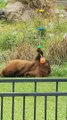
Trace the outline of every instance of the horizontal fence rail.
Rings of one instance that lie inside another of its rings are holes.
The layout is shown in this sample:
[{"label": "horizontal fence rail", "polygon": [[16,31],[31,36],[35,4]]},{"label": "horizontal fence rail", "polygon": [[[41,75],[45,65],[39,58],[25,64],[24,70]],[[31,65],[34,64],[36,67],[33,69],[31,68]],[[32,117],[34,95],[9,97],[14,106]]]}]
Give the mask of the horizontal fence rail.
[{"label": "horizontal fence rail", "polygon": [[51,92],[53,93],[50,92],[48,93],[0,93],[0,97],[13,97],[26,96],[67,96],[67,92],[61,92],[63,93],[59,92]]},{"label": "horizontal fence rail", "polygon": [[[37,101],[38,103],[37,98],[41,97],[39,98],[42,98],[43,96],[44,100],[44,105],[43,103],[44,111],[42,120],[48,120],[48,97],[54,97],[55,99],[55,103],[54,101],[55,109],[54,107],[55,114],[53,120],[60,120],[58,117],[58,109],[59,103],[58,101],[59,97],[66,97],[65,110],[65,120],[67,120],[67,88],[65,92],[64,91],[60,92],[59,91],[59,84],[62,83],[67,83],[67,78],[65,79],[54,79],[48,78],[50,79],[40,78],[34,78],[36,79],[32,78],[30,80],[30,78],[13,79],[9,78],[11,79],[0,79],[0,85],[1,83],[6,84],[8,83],[12,85],[12,92],[0,92],[0,120],[7,120],[4,117],[4,108],[5,98],[12,98],[12,102],[11,103],[12,105],[11,112],[12,110],[11,114],[11,118],[7,119],[8,120],[16,120],[15,117],[15,100],[18,96],[18,98],[22,98],[22,120],[30,120],[32,119],[30,118],[26,118],[26,98],[30,97],[29,98],[33,97],[32,98],[34,99],[33,108],[33,118],[32,120],[37,120]],[[27,92],[29,91],[23,92],[15,92],[15,85],[19,83],[34,83],[34,91],[32,92]],[[37,84],[39,83],[56,83],[55,86],[55,92],[49,92],[51,91],[47,92],[38,92],[37,88]],[[18,120],[21,120],[19,117]],[[30,104],[29,102],[29,106],[31,106]],[[61,119],[62,120],[63,120],[63,118]],[[49,120],[51,120],[50,118]]]},{"label": "horizontal fence rail", "polygon": [[13,79],[9,78],[8,79],[6,78],[4,79],[0,79],[0,83],[8,83],[13,82],[11,83],[16,82],[14,83],[20,82],[18,83],[23,82],[67,82],[67,78],[52,78],[54,79],[50,78],[46,79],[47,78],[20,78],[22,79],[16,78],[11,78]]}]

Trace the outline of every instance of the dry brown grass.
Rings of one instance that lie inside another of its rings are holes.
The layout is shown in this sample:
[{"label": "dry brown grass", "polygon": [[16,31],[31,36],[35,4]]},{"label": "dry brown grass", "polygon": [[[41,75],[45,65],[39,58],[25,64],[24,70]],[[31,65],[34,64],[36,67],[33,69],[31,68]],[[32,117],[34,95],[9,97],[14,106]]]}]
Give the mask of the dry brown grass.
[{"label": "dry brown grass", "polygon": [[63,39],[62,41],[54,41],[50,43],[49,48],[47,52],[47,57],[50,61],[52,64],[61,64],[63,62],[67,61],[67,39]]},{"label": "dry brown grass", "polygon": [[36,48],[35,47],[30,45],[31,44],[25,43],[23,44],[22,44],[12,49],[12,51],[8,50],[9,51],[2,52],[2,54],[0,53],[1,58],[0,59],[1,62],[7,62],[14,59],[20,59],[31,60],[35,59],[36,53]]},{"label": "dry brown grass", "polygon": [[25,43],[23,44],[18,46],[12,51],[11,56],[10,58],[13,59],[24,59],[29,60],[34,59],[35,55],[36,55],[36,51],[35,47],[34,47],[27,43]]},{"label": "dry brown grass", "polygon": [[67,13],[67,4],[64,9]]}]

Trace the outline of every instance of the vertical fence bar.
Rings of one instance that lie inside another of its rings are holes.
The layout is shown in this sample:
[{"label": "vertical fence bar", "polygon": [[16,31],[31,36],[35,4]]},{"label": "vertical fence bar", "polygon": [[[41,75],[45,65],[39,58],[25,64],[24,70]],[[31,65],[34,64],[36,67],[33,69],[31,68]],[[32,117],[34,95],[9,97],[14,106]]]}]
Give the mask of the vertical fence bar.
[{"label": "vertical fence bar", "polygon": [[[12,120],[14,120],[14,97],[12,97]],[[16,91],[15,90],[15,82],[13,82],[12,85],[12,92]]]},{"label": "vertical fence bar", "polygon": [[25,95],[23,98],[23,120],[25,120]]},{"label": "vertical fence bar", "polygon": [[34,92],[37,92],[37,83],[35,81],[34,86]]},{"label": "vertical fence bar", "polygon": [[67,96],[66,98],[66,120],[67,120]]},{"label": "vertical fence bar", "polygon": [[0,97],[0,120],[1,120],[1,95]]},{"label": "vertical fence bar", "polygon": [[12,82],[12,92],[15,92],[15,82]]},{"label": "vertical fence bar", "polygon": [[1,120],[3,120],[3,97],[1,97]]},{"label": "vertical fence bar", "polygon": [[[34,98],[34,120],[36,120],[36,95]],[[34,86],[34,92],[38,91],[37,90],[37,83],[35,81]]]},{"label": "vertical fence bar", "polygon": [[47,120],[47,96],[45,96],[45,100],[43,101],[45,101],[44,106],[44,112],[45,110],[44,115],[44,120]]},{"label": "vertical fence bar", "polygon": [[58,82],[56,82],[56,92],[58,92]]},{"label": "vertical fence bar", "polygon": [[12,120],[14,120],[14,97],[12,97]]},{"label": "vertical fence bar", "polygon": [[[55,107],[55,120],[58,120],[58,96],[56,96]],[[58,92],[58,82],[56,82],[56,92]]]},{"label": "vertical fence bar", "polygon": [[34,98],[34,120],[36,120],[36,95]]},{"label": "vertical fence bar", "polygon": [[55,120],[57,120],[58,116],[58,110],[57,112],[58,108],[58,96],[56,96],[56,101],[55,105],[56,103],[55,108]]}]

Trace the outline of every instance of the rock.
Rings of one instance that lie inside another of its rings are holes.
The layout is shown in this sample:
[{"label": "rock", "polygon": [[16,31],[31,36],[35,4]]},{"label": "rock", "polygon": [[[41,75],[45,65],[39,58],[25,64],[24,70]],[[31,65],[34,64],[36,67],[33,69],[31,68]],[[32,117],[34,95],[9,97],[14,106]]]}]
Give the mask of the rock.
[{"label": "rock", "polygon": [[23,4],[27,4],[31,2],[31,0],[17,0],[19,1],[23,3]]},{"label": "rock", "polygon": [[24,4],[28,4],[30,8],[39,8],[39,6],[41,6],[42,1],[40,0],[18,0]]},{"label": "rock", "polygon": [[67,34],[66,32],[63,36],[63,39],[66,40],[67,40]]},{"label": "rock", "polygon": [[21,18],[22,20],[22,21],[26,22],[26,21],[30,20],[35,16],[32,10],[33,9],[29,10],[25,10]]},{"label": "rock", "polygon": [[4,10],[0,9],[0,15],[4,15]]},{"label": "rock", "polygon": [[24,3],[23,5],[21,2],[16,2],[14,3],[8,4],[5,9],[5,16],[6,16],[8,21],[15,21],[22,20],[22,16],[25,9]]},{"label": "rock", "polygon": [[5,11],[2,9],[0,9],[0,19],[5,18]]},{"label": "rock", "polygon": [[23,4],[20,2],[17,2],[9,4],[6,6],[5,12],[5,15],[8,21],[24,21],[25,22],[32,19],[35,15],[35,11],[34,13],[33,9],[29,8],[27,8],[25,4]]},{"label": "rock", "polygon": [[52,9],[51,8],[52,4],[48,4],[46,0],[15,0],[15,2],[8,4],[5,9],[5,15],[8,21],[20,21],[18,20],[22,21],[26,21],[25,22],[37,16],[39,13],[37,13],[37,10],[40,9],[44,9],[45,11],[43,15],[45,19],[46,18],[49,16],[51,16],[52,12],[51,11]]}]

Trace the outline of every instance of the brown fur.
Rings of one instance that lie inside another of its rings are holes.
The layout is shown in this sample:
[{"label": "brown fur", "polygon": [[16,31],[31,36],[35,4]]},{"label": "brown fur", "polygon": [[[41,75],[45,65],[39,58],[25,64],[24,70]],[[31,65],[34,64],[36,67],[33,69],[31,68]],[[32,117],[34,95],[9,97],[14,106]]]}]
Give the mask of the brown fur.
[{"label": "brown fur", "polygon": [[2,71],[2,76],[9,77],[29,77],[27,76],[32,77],[44,77],[49,75],[51,71],[50,65],[48,61],[46,59],[46,62],[42,64],[41,62],[40,64],[40,53],[41,55],[43,54],[39,51],[36,52],[38,52],[38,56],[34,59],[36,60],[30,61],[26,60],[22,60],[18,59],[10,61]]}]

